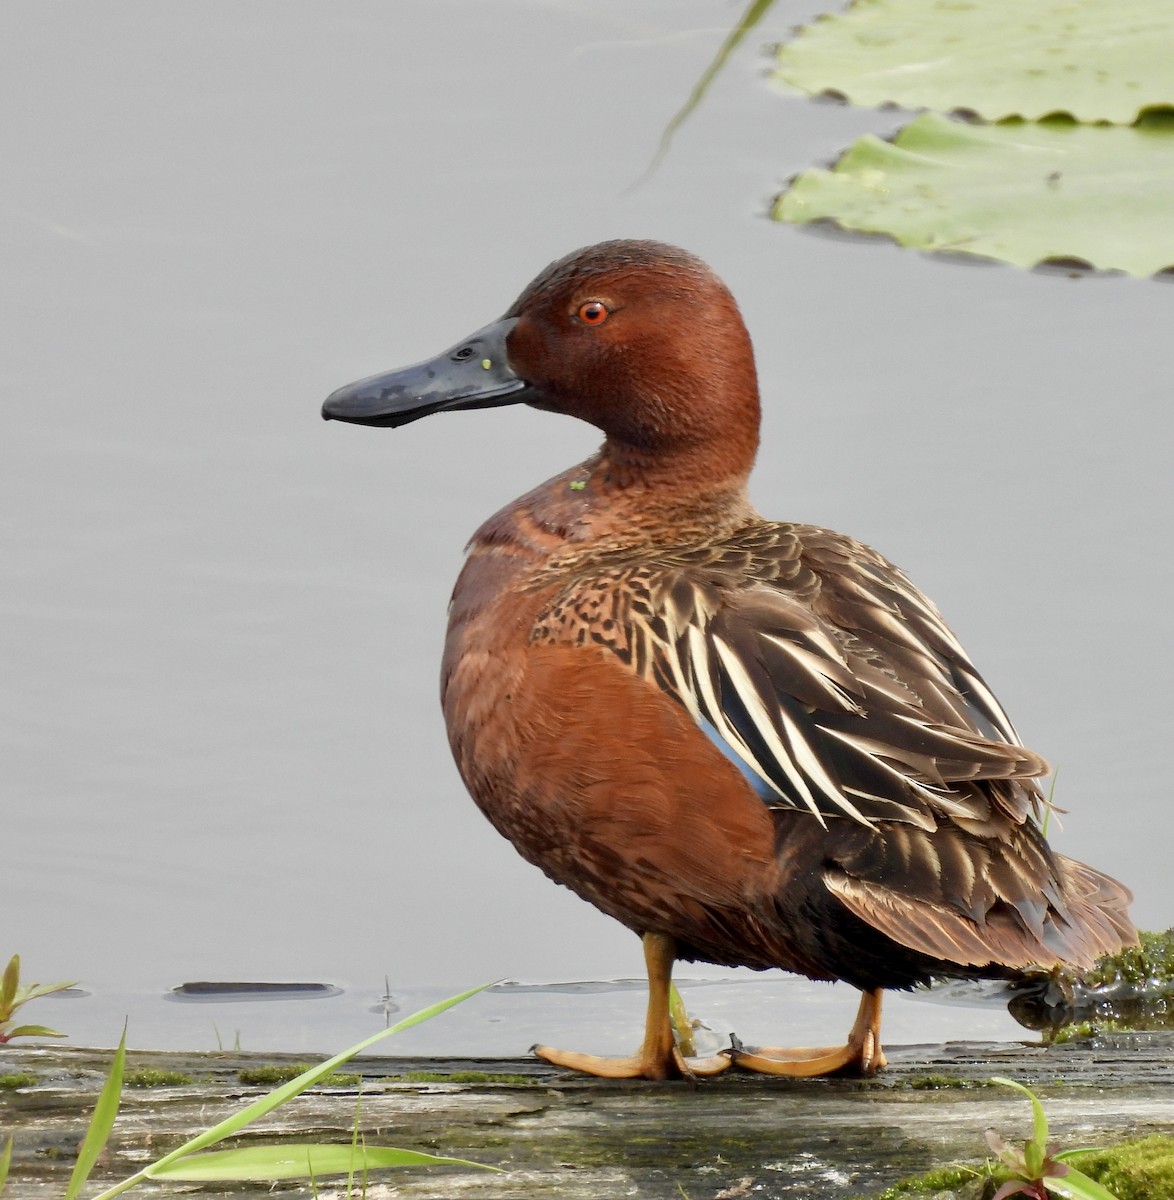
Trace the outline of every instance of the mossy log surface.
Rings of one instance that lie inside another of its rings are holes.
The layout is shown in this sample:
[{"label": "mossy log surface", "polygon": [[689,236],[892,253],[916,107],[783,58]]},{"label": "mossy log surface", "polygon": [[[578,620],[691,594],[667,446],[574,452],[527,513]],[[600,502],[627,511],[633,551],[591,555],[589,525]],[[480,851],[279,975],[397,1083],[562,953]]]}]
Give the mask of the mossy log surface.
[{"label": "mossy log surface", "polygon": [[[1012,1090],[987,1085],[993,1074],[1029,1085],[1044,1100],[1055,1140],[1066,1146],[1106,1144],[1150,1133],[1174,1133],[1174,1033],[1125,1034],[1058,1046],[963,1044],[891,1048],[891,1067],[874,1079],[782,1080],[732,1073],[699,1084],[619,1083],[567,1075],[534,1061],[364,1058],[343,1069],[364,1076],[360,1123],[368,1142],[466,1158],[504,1168],[504,1175],[450,1168],[379,1173],[367,1195],[423,1198],[644,1197],[701,1200],[731,1197],[860,1197],[874,1194],[904,1176],[953,1162],[983,1162],[987,1126],[1019,1141],[1030,1132],[1030,1106]],[[13,1164],[4,1200],[60,1196],[111,1057],[110,1051],[11,1045],[0,1050],[0,1079],[30,1075],[37,1082],[0,1087],[0,1136],[14,1136]],[[86,1193],[119,1180],[263,1093],[267,1089],[240,1083],[240,1073],[264,1064],[303,1061],[273,1055],[131,1052],[127,1070],[180,1072],[191,1084],[127,1088],[111,1139]],[[236,1144],[280,1140],[350,1142],[357,1088],[316,1088],[270,1116]],[[136,1192],[189,1191],[247,1196],[311,1195],[309,1184],[187,1185],[140,1185]],[[412,1082],[416,1072],[457,1076],[460,1082]],[[319,1180],[319,1196],[342,1181]]]}]

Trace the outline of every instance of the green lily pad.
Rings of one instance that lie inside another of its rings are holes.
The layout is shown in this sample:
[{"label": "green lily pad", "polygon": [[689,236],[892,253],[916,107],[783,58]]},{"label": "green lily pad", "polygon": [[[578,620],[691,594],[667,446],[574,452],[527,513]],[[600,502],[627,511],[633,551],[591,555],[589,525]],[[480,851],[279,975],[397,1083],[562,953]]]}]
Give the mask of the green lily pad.
[{"label": "green lily pad", "polygon": [[990,121],[1016,115],[1030,120],[1062,112],[1082,121],[1131,124],[1145,108],[1174,105],[1174,4],[1169,0],[857,0],[846,13],[817,20],[780,48],[776,77],[810,94],[835,92],[864,107],[892,103],[905,107],[971,111]]},{"label": "green lily pad", "polygon": [[1048,260],[1079,260],[1101,270],[1119,270],[1144,277],[1174,266],[1174,116],[1154,113],[1135,126],[1082,126],[1067,120],[975,126],[927,112],[903,129],[892,143],[867,135],[855,142],[831,171],[816,169],[801,172],[774,205],[774,218],[796,224],[828,219],[847,229],[891,235],[900,245],[988,257],[1027,268]]}]

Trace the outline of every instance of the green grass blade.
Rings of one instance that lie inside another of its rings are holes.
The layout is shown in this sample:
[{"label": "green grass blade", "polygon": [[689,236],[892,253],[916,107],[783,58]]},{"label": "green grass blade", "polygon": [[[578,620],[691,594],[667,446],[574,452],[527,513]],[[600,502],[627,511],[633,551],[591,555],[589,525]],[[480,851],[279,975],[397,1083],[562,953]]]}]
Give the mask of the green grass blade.
[{"label": "green grass blade", "polygon": [[1041,827],[1041,832],[1045,839],[1048,837],[1051,819],[1055,811],[1054,800],[1054,795],[1058,778],[1059,766],[1053,768],[1049,789],[1045,804],[1044,816]]},{"label": "green grass blade", "polygon": [[308,1144],[287,1143],[274,1146],[250,1146],[191,1155],[152,1173],[152,1178],[194,1182],[259,1181],[318,1177],[381,1168],[450,1165],[489,1170],[499,1169],[456,1158],[445,1157],[391,1147],[354,1147],[348,1144]]},{"label": "green grass blade", "polygon": [[661,136],[657,150],[649,166],[637,182],[641,182],[653,173],[668,153],[673,137],[702,101],[709,87],[736,48],[773,5],[774,0],[752,0],[749,6],[723,42],[716,55],[693,88],[687,100],[668,122]]},{"label": "green grass blade", "polygon": [[7,1140],[3,1150],[0,1154],[0,1193],[3,1192],[8,1176],[11,1160],[13,1148],[13,1137],[10,1135]]},{"label": "green grass blade", "polygon": [[1015,1089],[1028,1098],[1033,1108],[1033,1138],[1039,1145],[1041,1149],[1046,1146],[1048,1138],[1048,1121],[1041,1102],[1027,1087],[1004,1077],[991,1077],[992,1082]]},{"label": "green grass blade", "polygon": [[1119,1200],[1116,1196],[1101,1184],[1070,1165],[1068,1173],[1062,1177],[1047,1177],[1046,1184],[1048,1191],[1065,1200]]},{"label": "green grass blade", "polygon": [[1024,1161],[1029,1179],[1036,1179],[1043,1168],[1048,1140],[1048,1121],[1042,1104],[1032,1091],[1023,1085],[1003,1077],[992,1077],[992,1082],[1013,1088],[1028,1098],[1033,1108],[1033,1135],[1024,1144]]},{"label": "green grass blade", "polygon": [[[375,1034],[317,1066],[313,1067],[192,1139],[143,1169],[136,1177],[124,1182],[128,1186],[139,1178],[152,1177],[179,1158],[205,1148],[231,1136],[290,1100],[332,1073],[340,1066],[381,1040],[434,1017],[492,985],[484,984],[439,1002],[408,1016],[396,1024]],[[94,1200],[108,1200],[118,1191],[110,1190]],[[125,1189],[119,1184],[118,1192]]]},{"label": "green grass blade", "polygon": [[408,1016],[396,1024],[377,1033],[305,1072],[207,1130],[98,1195],[92,1200],[110,1200],[146,1178],[161,1177],[177,1161],[239,1132],[247,1126],[295,1097],[371,1046],[389,1036],[434,1017],[492,985],[487,983],[436,1003]]},{"label": "green grass blade", "polygon": [[126,1055],[126,1030],[125,1026],[106,1081],[99,1095],[90,1124],[78,1153],[77,1159],[66,1190],[64,1200],[75,1200],[89,1176],[98,1157],[105,1146],[119,1108]]}]

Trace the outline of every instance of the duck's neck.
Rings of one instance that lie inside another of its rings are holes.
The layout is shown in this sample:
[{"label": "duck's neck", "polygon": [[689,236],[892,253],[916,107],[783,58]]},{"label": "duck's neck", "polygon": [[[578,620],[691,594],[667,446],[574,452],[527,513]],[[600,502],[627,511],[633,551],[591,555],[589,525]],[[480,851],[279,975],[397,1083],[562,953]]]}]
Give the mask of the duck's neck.
[{"label": "duck's neck", "polygon": [[626,541],[632,544],[670,545],[722,536],[758,518],[747,497],[747,480],[756,447],[739,456],[736,446],[689,446],[670,451],[661,447],[653,451],[609,438],[596,456],[582,465],[585,498],[589,501],[584,517],[584,533],[593,541]]},{"label": "duck's neck", "polygon": [[471,541],[472,558],[503,553],[513,564],[512,570],[546,569],[548,565],[620,552],[673,547],[716,540],[761,519],[748,500],[746,486],[750,466],[729,468],[729,454],[667,453],[661,447],[653,455],[608,440],[597,454],[546,482],[499,511],[481,526]]}]

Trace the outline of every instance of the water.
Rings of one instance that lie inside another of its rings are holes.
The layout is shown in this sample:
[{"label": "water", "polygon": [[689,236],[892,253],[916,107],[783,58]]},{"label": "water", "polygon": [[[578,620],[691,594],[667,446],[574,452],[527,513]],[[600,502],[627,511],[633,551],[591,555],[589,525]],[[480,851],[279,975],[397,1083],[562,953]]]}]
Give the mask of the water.
[{"label": "water", "polygon": [[[741,49],[653,178],[634,189],[666,122],[711,58],[736,12],[715,0],[451,3],[434,0],[254,3],[223,8],[117,0],[98,8],[54,3],[11,8],[0,50],[4,337],[0,371],[7,420],[0,452],[0,900],[6,953],[21,951],[28,978],[81,978],[113,1040],[124,1012],[151,996],[159,1023],[164,991],[188,979],[328,981],[366,1007],[389,985],[409,996],[504,976],[541,981],[621,978],[641,973],[637,940],[523,863],[476,813],[451,766],[435,696],[446,603],[465,540],[486,514],[595,447],[590,428],[520,408],[447,416],[396,432],[322,425],[320,399],[344,381],[429,355],[497,316],[542,265],[576,246],[619,235],[676,241],[708,259],[737,294],[757,346],[767,416],[753,498],[765,514],[844,528],[894,558],[939,603],[1031,744],[1060,766],[1058,801],[1070,811],[1056,844],[1129,882],[1140,925],[1168,925],[1165,710],[1174,654],[1163,624],[1171,588],[1167,335],[1174,293],[1166,284],[951,265],[886,245],[815,236],[764,219],[769,198],[795,170],[833,158],[858,133],[895,131],[904,116],[807,103],[766,86],[761,46],[806,14],[791,4]],[[518,1049],[549,1029],[518,1029]],[[829,1038],[851,1017],[846,995]]]}]

